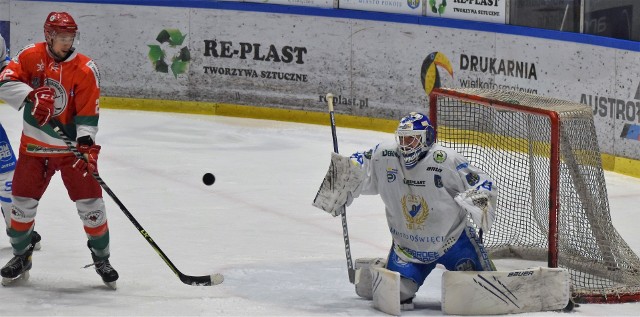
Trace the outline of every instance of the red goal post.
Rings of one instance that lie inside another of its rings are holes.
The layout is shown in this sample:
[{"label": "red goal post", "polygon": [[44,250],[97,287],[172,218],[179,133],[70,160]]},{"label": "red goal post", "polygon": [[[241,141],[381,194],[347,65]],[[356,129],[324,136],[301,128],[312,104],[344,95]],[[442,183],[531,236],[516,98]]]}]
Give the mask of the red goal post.
[{"label": "red goal post", "polygon": [[484,243],[493,258],[516,258],[538,261],[546,261],[548,266],[565,268],[570,272],[573,295],[578,302],[613,303],[640,301],[640,260],[618,233],[611,222],[606,186],[591,108],[583,104],[521,92],[473,88],[455,89],[436,88],[429,96],[430,118],[436,129],[438,142],[459,151],[473,164],[488,172],[495,180],[500,191],[496,208],[496,222],[490,231],[483,236]]}]

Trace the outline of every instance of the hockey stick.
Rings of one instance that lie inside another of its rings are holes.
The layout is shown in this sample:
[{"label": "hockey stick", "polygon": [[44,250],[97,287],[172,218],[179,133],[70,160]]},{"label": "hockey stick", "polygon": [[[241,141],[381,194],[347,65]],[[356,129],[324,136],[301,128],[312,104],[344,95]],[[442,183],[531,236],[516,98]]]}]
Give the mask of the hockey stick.
[{"label": "hockey stick", "polygon": [[[345,251],[347,262],[349,279],[350,283],[355,284],[355,271],[353,265],[351,254],[346,214],[346,206],[342,206],[343,210],[341,214],[342,226],[345,247]],[[327,101],[329,110],[330,120],[333,142],[334,152],[338,154],[338,145],[335,120],[333,102],[333,95],[329,92],[326,96]]]},{"label": "hockey stick", "polygon": [[[224,281],[224,276],[218,273],[204,276],[194,276],[186,275],[180,272],[149,235],[107,185],[96,171],[92,175],[100,185],[120,208],[125,215],[164,261],[169,267],[179,278],[185,284],[197,286],[208,286],[220,284]],[[58,122],[51,120],[49,123],[55,132],[59,135],[66,145],[74,154],[79,159],[85,159],[83,154],[79,152]]]}]

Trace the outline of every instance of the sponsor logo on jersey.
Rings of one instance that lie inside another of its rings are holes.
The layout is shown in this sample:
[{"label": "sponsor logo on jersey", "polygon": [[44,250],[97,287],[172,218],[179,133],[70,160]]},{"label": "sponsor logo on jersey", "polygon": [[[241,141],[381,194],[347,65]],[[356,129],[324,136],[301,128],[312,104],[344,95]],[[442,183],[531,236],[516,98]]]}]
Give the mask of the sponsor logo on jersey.
[{"label": "sponsor logo on jersey", "polygon": [[460,170],[468,167],[468,163],[461,163],[463,164],[459,164],[456,168],[456,170]]},{"label": "sponsor logo on jersey", "polygon": [[414,258],[419,260],[423,262],[431,262],[441,257],[440,253],[435,251],[418,251],[407,248],[402,247],[398,247],[399,250],[405,255],[410,258]]},{"label": "sponsor logo on jersey", "polygon": [[27,144],[26,147],[26,151],[29,153],[46,153],[50,154],[57,153],[68,153],[70,152],[67,148],[62,149],[58,148],[47,148],[39,145],[33,144]]},{"label": "sponsor logo on jersey", "polygon": [[429,214],[429,208],[426,202],[422,196],[408,194],[401,197],[401,203],[404,217],[405,217],[407,229],[412,230],[419,230],[424,229],[424,224]]},{"label": "sponsor logo on jersey", "polygon": [[394,182],[397,178],[397,176],[398,170],[393,168],[387,168],[387,181],[390,183]]},{"label": "sponsor logo on jersey", "polygon": [[403,179],[404,184],[409,185],[407,186],[425,187],[426,183],[426,181],[420,180],[415,180]]},{"label": "sponsor logo on jersey", "polygon": [[468,173],[465,177],[467,181],[470,186],[473,186],[479,182],[480,178],[476,173]]},{"label": "sponsor logo on jersey", "polygon": [[[402,267],[404,267],[408,265],[409,263],[403,260],[394,252],[391,254],[390,261],[397,266]],[[396,249],[401,252],[405,254],[406,256],[410,258],[412,257],[411,255],[406,253],[402,248],[398,247]]]},{"label": "sponsor logo on jersey", "polygon": [[430,166],[426,168],[426,172],[427,171],[442,172],[442,169],[438,167]]},{"label": "sponsor logo on jersey", "polygon": [[445,151],[440,150],[436,150],[433,155],[433,158],[436,163],[442,163],[446,161],[447,157],[447,155]]},{"label": "sponsor logo on jersey", "polygon": [[6,142],[0,142],[0,161],[5,161],[9,160],[13,157],[11,149],[8,143]]},{"label": "sponsor logo on jersey", "polygon": [[96,87],[99,88],[100,88],[100,73],[98,68],[96,64],[93,60],[90,60],[86,65],[92,72],[94,76],[96,83]]},{"label": "sponsor logo on jersey", "polygon": [[440,175],[436,174],[435,176],[434,174],[434,185],[438,188],[442,188],[443,186],[443,184],[442,179]]},{"label": "sponsor logo on jersey", "polygon": [[392,235],[402,239],[408,240],[414,242],[427,243],[436,244],[443,243],[447,237],[443,236],[424,236],[416,234],[410,234],[396,230],[394,227],[390,227],[390,232]]},{"label": "sponsor logo on jersey", "polygon": [[399,157],[399,156],[396,151],[390,150],[384,150],[382,151],[382,155],[383,157],[390,156]]}]

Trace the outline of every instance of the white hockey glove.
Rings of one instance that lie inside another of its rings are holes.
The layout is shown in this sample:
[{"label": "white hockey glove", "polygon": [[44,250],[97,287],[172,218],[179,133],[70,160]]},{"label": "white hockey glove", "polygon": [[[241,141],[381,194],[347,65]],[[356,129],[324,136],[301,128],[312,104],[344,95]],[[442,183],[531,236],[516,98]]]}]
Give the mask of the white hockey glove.
[{"label": "white hockey glove", "polygon": [[353,194],[361,185],[364,179],[364,173],[359,167],[352,163],[350,159],[335,153],[332,153],[330,165],[312,205],[329,213],[335,217],[343,213],[345,205],[350,205],[353,199]]},{"label": "white hockey glove", "polygon": [[470,214],[474,223],[485,232],[489,231],[495,220],[495,209],[487,193],[477,191],[476,189],[471,189],[457,195],[454,199],[458,204]]}]

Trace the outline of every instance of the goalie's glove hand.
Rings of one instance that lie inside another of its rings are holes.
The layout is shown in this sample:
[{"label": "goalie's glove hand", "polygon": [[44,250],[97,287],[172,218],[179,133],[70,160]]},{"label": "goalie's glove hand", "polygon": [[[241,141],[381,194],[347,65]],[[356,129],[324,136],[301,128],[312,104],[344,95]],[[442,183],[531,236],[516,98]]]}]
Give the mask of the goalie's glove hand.
[{"label": "goalie's glove hand", "polygon": [[31,113],[39,126],[43,126],[50,120],[54,113],[55,91],[52,87],[44,86],[35,89],[28,94],[27,99],[33,103],[33,107]]},{"label": "goalie's glove hand", "polygon": [[359,196],[359,190],[365,176],[363,171],[348,158],[332,152],[331,163],[323,181],[313,202],[313,206],[323,210],[335,217],[344,213],[345,207],[350,205],[355,197]]},{"label": "goalie's glove hand", "polygon": [[345,207],[350,205],[353,201],[353,196],[351,192],[347,192],[346,195],[346,202],[342,205],[333,207],[333,208],[334,209],[326,211],[330,214],[335,217],[341,215],[345,213]]},{"label": "goalie's glove hand", "polygon": [[92,144],[82,144],[79,138],[77,148],[80,153],[83,154],[83,159],[77,158],[73,165],[73,169],[74,168],[82,173],[85,178],[89,174],[93,174],[97,169],[97,163],[98,157],[101,147],[100,145]]},{"label": "goalie's glove hand", "polygon": [[491,204],[488,194],[474,189],[469,190],[457,195],[454,199],[458,204],[470,214],[473,221],[477,226],[485,232],[489,231],[495,220],[495,212],[494,208]]}]

